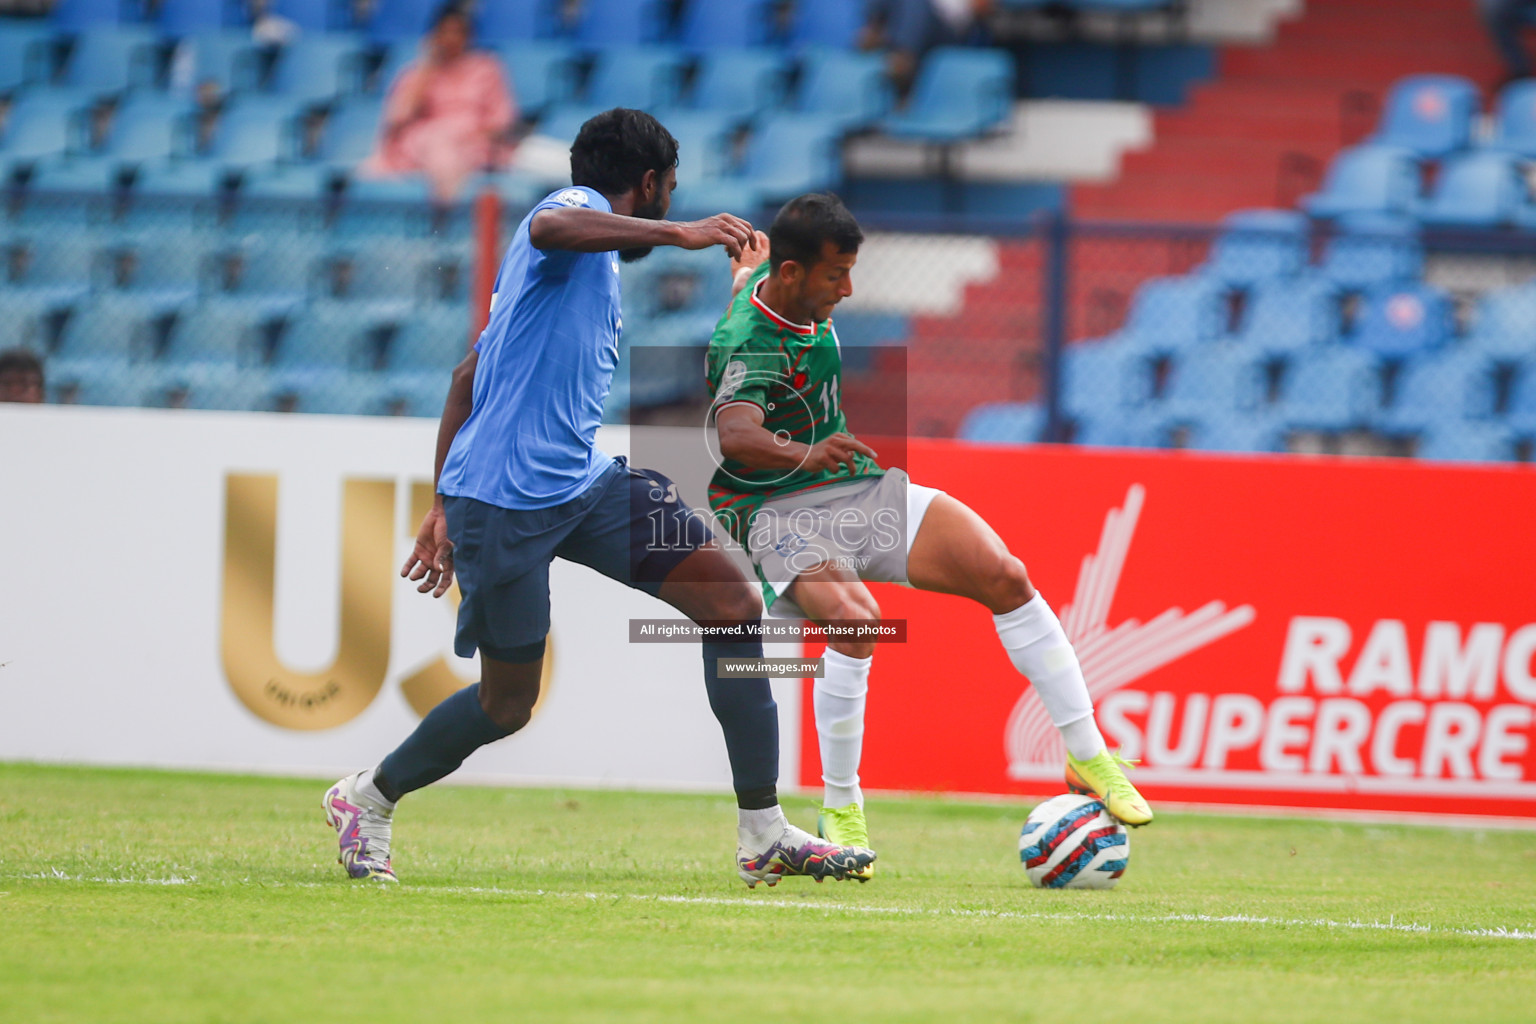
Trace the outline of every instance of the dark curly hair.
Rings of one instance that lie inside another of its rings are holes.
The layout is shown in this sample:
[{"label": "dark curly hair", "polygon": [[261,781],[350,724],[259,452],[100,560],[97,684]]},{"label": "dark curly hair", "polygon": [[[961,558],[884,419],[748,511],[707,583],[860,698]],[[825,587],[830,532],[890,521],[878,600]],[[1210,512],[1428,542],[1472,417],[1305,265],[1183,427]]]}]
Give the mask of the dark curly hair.
[{"label": "dark curly hair", "polygon": [[614,108],[593,117],[583,124],[571,149],[572,185],[588,187],[610,196],[618,195],[638,186],[646,171],[663,172],[675,166],[678,160],[678,142],[660,122],[646,112],[627,108]]},{"label": "dark curly hair", "polygon": [[804,267],[810,267],[822,258],[823,243],[831,241],[841,253],[857,252],[865,237],[856,220],[837,195],[830,193],[808,193],[790,200],[779,211],[769,229],[771,267],[775,272],[784,261],[792,261]]}]

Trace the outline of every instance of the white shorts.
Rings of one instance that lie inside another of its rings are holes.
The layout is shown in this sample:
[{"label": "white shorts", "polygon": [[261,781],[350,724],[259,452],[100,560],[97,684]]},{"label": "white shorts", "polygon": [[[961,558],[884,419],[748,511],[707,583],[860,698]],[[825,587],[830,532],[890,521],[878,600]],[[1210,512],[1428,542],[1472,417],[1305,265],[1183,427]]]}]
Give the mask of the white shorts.
[{"label": "white shorts", "polygon": [[907,582],[907,557],[930,504],[942,491],[912,483],[902,469],[890,469],[885,474],[821,490],[806,491],[765,502],[751,520],[748,535],[748,551],[763,588],[769,615],[804,619],[804,613],[785,592],[799,575],[829,561],[870,582]]}]

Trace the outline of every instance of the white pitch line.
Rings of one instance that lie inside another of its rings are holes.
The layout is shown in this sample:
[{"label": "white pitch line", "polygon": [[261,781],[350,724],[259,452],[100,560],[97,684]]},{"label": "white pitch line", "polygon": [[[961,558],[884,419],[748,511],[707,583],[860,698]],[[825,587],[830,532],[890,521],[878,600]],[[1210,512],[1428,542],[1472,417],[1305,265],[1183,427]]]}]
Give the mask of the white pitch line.
[{"label": "white pitch line", "polygon": [[[1285,918],[1244,914],[1213,915],[1196,913],[1140,914],[1051,911],[1026,912],[979,909],[907,907],[692,896],[528,890],[473,886],[446,886],[394,887],[376,884],[371,886],[350,886],[352,891],[398,892],[408,894],[494,895],[525,899],[543,898],[638,902],[916,917],[954,917],[1025,921],[1114,922],[1137,924],[1187,923],[1261,925],[1523,940],[1536,940],[1536,929],[1509,928],[1504,926],[1461,928],[1414,923],[1348,920]],[[72,876],[56,869],[51,872],[10,876],[18,880],[69,881],[117,885],[166,886],[199,884],[195,877],[131,878]],[[338,889],[342,884],[310,882],[204,883],[215,885],[258,885],[263,888]]]}]

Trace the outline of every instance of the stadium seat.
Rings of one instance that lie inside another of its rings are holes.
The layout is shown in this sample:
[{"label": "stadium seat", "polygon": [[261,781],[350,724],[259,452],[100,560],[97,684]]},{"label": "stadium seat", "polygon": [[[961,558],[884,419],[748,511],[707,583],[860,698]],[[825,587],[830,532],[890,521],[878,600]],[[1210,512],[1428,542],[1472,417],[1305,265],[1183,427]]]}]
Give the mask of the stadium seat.
[{"label": "stadium seat", "polygon": [[1202,276],[1175,276],[1147,280],[1138,289],[1120,336],[1127,343],[1141,348],[1143,352],[1172,352],[1194,346],[1223,334],[1226,324],[1226,286],[1219,281]]},{"label": "stadium seat", "polygon": [[720,178],[729,172],[729,142],[736,130],[732,119],[710,112],[680,111],[669,114],[666,120],[667,129],[679,143],[678,190],[674,201],[679,204],[679,209],[692,209],[695,203],[689,192]]},{"label": "stadium seat", "polygon": [[0,188],[9,183],[17,176],[28,172],[41,161],[62,157],[70,151],[83,149],[83,113],[74,94],[41,91],[21,97],[11,109],[4,132],[0,137]]},{"label": "stadium seat", "polygon": [[1339,336],[1341,318],[1340,297],[1334,283],[1325,277],[1309,274],[1293,279],[1280,279],[1257,284],[1249,292],[1243,318],[1236,337],[1255,352],[1268,357],[1287,356],[1299,350],[1334,342]]},{"label": "stadium seat", "polygon": [[1075,421],[1118,414],[1122,410],[1141,406],[1151,397],[1153,376],[1150,362],[1143,352],[1112,340],[1093,342],[1083,342],[1067,346],[1062,353],[1061,374],[1061,410]]},{"label": "stadium seat", "polygon": [[116,96],[136,86],[153,86],[158,75],[161,40],[154,29],[143,26],[120,26],[108,28],[96,27],[82,32],[76,40],[55,88],[75,92],[78,101]]},{"label": "stadium seat", "polygon": [[[427,31],[432,15],[441,4],[441,0],[383,0],[376,4],[364,29],[368,38],[376,44],[387,45],[401,43],[416,45]],[[501,5],[495,2],[478,6],[493,8]]]},{"label": "stadium seat", "polygon": [[497,51],[507,70],[521,115],[535,118],[552,105],[569,101],[576,94],[577,82],[575,52],[567,43],[551,42],[518,42],[504,45]]},{"label": "stadium seat", "polygon": [[51,402],[61,405],[77,405],[111,407],[136,407],[144,405],[152,396],[155,382],[153,367],[129,364],[114,360],[81,360],[54,358],[47,363],[47,388]]},{"label": "stadium seat", "polygon": [[1192,418],[1182,423],[1186,449],[1197,451],[1230,453],[1247,452],[1276,453],[1285,451],[1286,431],[1280,419],[1271,413],[1262,411],[1240,415],[1218,415]]},{"label": "stadium seat", "polygon": [[274,371],[286,371],[283,381],[291,382],[303,379],[306,371],[326,371],[367,370],[373,365],[374,355],[370,350],[371,336],[381,325],[359,317],[352,303],[333,300],[316,300],[298,311],[286,325],[273,352],[271,365]]},{"label": "stadium seat", "polygon": [[109,261],[108,282],[116,289],[143,299],[145,308],[180,308],[191,302],[209,277],[209,256],[215,246],[208,232],[188,229],[159,229],[118,236],[104,254]]},{"label": "stadium seat", "polygon": [[659,0],[584,0],[574,31],[574,38],[582,46],[592,50],[666,42],[668,36],[667,5]]},{"label": "stadium seat", "polygon": [[820,118],[791,114],[777,114],[764,118],[754,130],[748,142],[743,162],[736,176],[737,180],[750,186],[761,202],[779,203],[805,192],[827,190],[837,187],[841,180],[841,160],[837,137]]},{"label": "stadium seat", "polygon": [[376,98],[359,96],[350,98],[336,105],[328,114],[311,159],[334,170],[349,172],[373,152],[379,135],[384,102]]},{"label": "stadium seat", "polygon": [[741,124],[782,105],[786,91],[787,69],[781,54],[777,50],[754,49],[750,50],[713,50],[701,57],[685,107],[692,110],[717,112]]},{"label": "stadium seat", "polygon": [[907,109],[886,117],[882,124],[885,132],[893,137],[937,143],[954,143],[982,135],[1007,121],[1011,107],[1014,73],[1012,57],[1004,50],[942,47],[933,50],[922,61]]},{"label": "stadium seat", "polygon": [[279,314],[261,311],[247,303],[212,296],[182,310],[176,318],[157,361],[162,367],[224,369],[248,368],[258,366],[266,356],[265,335],[275,331]]},{"label": "stadium seat", "polygon": [[1168,382],[1156,409],[1170,420],[1208,419],[1220,415],[1235,416],[1257,410],[1264,398],[1264,368],[1262,356],[1244,346],[1229,343],[1210,345],[1178,353],[1172,361]]},{"label": "stadium seat", "polygon": [[682,16],[680,41],[685,48],[697,53],[712,53],[716,51],[765,46],[772,41],[771,34],[776,0],[736,0],[730,3],[722,3],[717,0],[689,0]]},{"label": "stadium seat", "polygon": [[1441,424],[1426,432],[1419,440],[1415,453],[1420,459],[1443,461],[1512,461],[1515,457],[1515,433],[1508,428],[1498,424],[1457,422]]},{"label": "stadium seat", "polygon": [[1074,420],[1071,442],[1075,444],[1090,447],[1135,447],[1150,448],[1163,447],[1168,439],[1165,426],[1161,419],[1145,410],[1107,408]]},{"label": "stadium seat", "polygon": [[1420,75],[1402,79],[1395,83],[1387,99],[1381,123],[1370,141],[1376,144],[1401,147],[1426,158],[1439,158],[1467,147],[1473,123],[1479,112],[1480,98],[1476,85],[1464,78],[1448,75]]},{"label": "stadium seat", "polygon": [[982,442],[1018,444],[1039,442],[1042,438],[1046,421],[1046,409],[1038,403],[994,403],[973,408],[962,421],[957,433],[961,439]]},{"label": "stadium seat", "polygon": [[1493,132],[1486,144],[1489,148],[1514,154],[1527,159],[1536,159],[1536,79],[1522,79],[1509,84],[1500,93],[1493,116]]},{"label": "stadium seat", "polygon": [[1466,347],[1493,359],[1506,362],[1529,358],[1536,347],[1536,282],[1528,282],[1519,286],[1486,292],[1477,304]]},{"label": "stadium seat", "polygon": [[172,86],[188,92],[206,80],[216,83],[223,94],[236,88],[243,75],[253,74],[257,61],[257,50],[248,32],[228,30],[200,32],[182,39],[172,63]]},{"label": "stadium seat", "polygon": [[469,316],[465,308],[455,304],[437,303],[414,310],[400,324],[390,344],[385,366],[393,378],[400,379],[410,375],[427,375],[436,380],[441,391],[438,397],[439,407],[446,394],[449,373],[468,353]]},{"label": "stadium seat", "polygon": [[51,61],[52,35],[45,24],[0,18],[0,98],[32,82],[46,81],[52,70]]},{"label": "stadium seat", "polygon": [[1513,385],[1506,415],[1506,420],[1511,427],[1527,436],[1536,436],[1536,357],[1527,360],[1520,368]]},{"label": "stadium seat", "polygon": [[1300,205],[1311,216],[1324,218],[1363,213],[1405,213],[1411,209],[1419,194],[1419,174],[1414,155],[1404,148],[1364,145],[1340,152],[1329,166],[1322,190],[1302,198]]},{"label": "stadium seat", "polygon": [[237,239],[228,245],[224,254],[226,261],[221,290],[230,303],[242,302],[262,315],[286,312],[313,294],[318,295],[324,274],[327,243],[323,236],[313,233],[296,231],[285,233],[261,232]]},{"label": "stadium seat", "polygon": [[516,41],[528,41],[555,36],[560,27],[553,3],[548,0],[496,0],[492,3],[480,3],[475,6],[476,22],[476,38],[486,45],[496,45]]},{"label": "stadium seat", "polygon": [[[219,30],[239,24],[234,16],[238,9],[227,0],[160,0],[156,17],[156,22],[161,32],[170,37],[180,37],[192,34]],[[392,4],[401,0],[391,0]]]},{"label": "stadium seat", "polygon": [[149,309],[133,297],[104,294],[92,298],[75,309],[65,324],[54,359],[49,362],[50,370],[69,368],[69,372],[89,374],[98,369],[105,371],[148,359],[159,347],[155,333],[162,325],[168,328],[175,311],[171,309]]},{"label": "stadium seat", "polygon": [[853,50],[857,44],[859,35],[865,23],[865,0],[805,0],[795,4],[793,19],[789,31],[789,44],[796,49]]},{"label": "stadium seat", "polygon": [[307,35],[352,27],[346,22],[346,13],[343,5],[333,4],[328,0],[272,0],[271,7],[275,13],[294,23]]},{"label": "stadium seat", "polygon": [[1344,345],[1308,350],[1305,357],[1294,360],[1285,375],[1275,412],[1288,429],[1335,431],[1351,429],[1369,422],[1379,408],[1380,390],[1376,359],[1370,354]]},{"label": "stadium seat", "polygon": [[190,108],[182,99],[157,93],[144,93],[130,97],[117,111],[99,150],[84,155],[39,163],[30,182],[34,187],[64,191],[109,191],[120,185],[128,175],[144,164],[167,161],[184,148]]},{"label": "stadium seat", "polygon": [[57,0],[52,7],[50,21],[56,29],[66,32],[80,32],[96,27],[116,24],[132,11],[134,5],[118,0]]},{"label": "stadium seat", "polygon": [[1413,207],[1414,215],[1424,224],[1434,226],[1496,227],[1510,223],[1528,200],[1528,190],[1515,156],[1491,149],[1452,155],[1445,160],[1430,195]]},{"label": "stadium seat", "polygon": [[795,112],[821,117],[844,132],[862,129],[875,124],[890,111],[894,103],[894,94],[881,57],[877,54],[816,49],[806,54],[802,62],[800,78],[792,108]]},{"label": "stadium seat", "polygon": [[358,81],[358,70],[364,58],[364,50],[356,38],[348,35],[302,35],[280,52],[273,66],[267,86],[268,92],[284,97],[297,104],[314,105],[329,103],[348,90],[350,84]]},{"label": "stadium seat", "polygon": [[1441,347],[1452,334],[1452,305],[1448,295],[1432,285],[1405,285],[1378,290],[1367,297],[1357,323],[1353,344],[1384,358],[1399,358],[1416,355]]},{"label": "stadium seat", "polygon": [[683,78],[684,62],[676,50],[662,47],[615,47],[602,51],[595,60],[581,98],[554,106],[539,123],[539,132],[562,141],[573,140],[581,125],[592,116],[613,107],[622,106],[644,109],[662,118],[677,103]]},{"label": "stadium seat", "polygon": [[1214,244],[1210,255],[1198,273],[1232,285],[1249,285],[1272,278],[1294,276],[1307,264],[1309,249],[1306,217],[1292,211],[1272,210],[1245,210],[1228,215],[1223,221],[1223,231]]},{"label": "stadium seat", "polygon": [[1489,417],[1493,411],[1495,394],[1495,363],[1483,354],[1457,349],[1425,354],[1408,361],[1399,375],[1391,404],[1375,413],[1371,424],[1378,432],[1389,436],[1410,436],[1448,421],[1462,421]]},{"label": "stadium seat", "polygon": [[1339,218],[1336,234],[1327,243],[1319,270],[1322,275],[1344,288],[1359,289],[1418,279],[1423,270],[1424,254],[1416,224],[1405,216],[1360,214]]}]

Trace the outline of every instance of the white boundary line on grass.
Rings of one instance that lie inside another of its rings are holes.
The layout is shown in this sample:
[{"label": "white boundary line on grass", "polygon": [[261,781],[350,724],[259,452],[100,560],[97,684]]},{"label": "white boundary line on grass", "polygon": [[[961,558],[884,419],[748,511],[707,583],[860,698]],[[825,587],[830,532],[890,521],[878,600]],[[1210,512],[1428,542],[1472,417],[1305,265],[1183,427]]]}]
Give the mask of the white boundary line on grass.
[{"label": "white boundary line on grass", "polygon": [[[691,896],[527,890],[470,886],[425,886],[400,888],[401,894],[497,895],[518,898],[584,899],[591,902],[624,901],[723,907],[742,907],[910,917],[955,917],[1023,921],[1116,922],[1139,924],[1184,923],[1262,925],[1522,940],[1536,941],[1536,929],[1512,928],[1500,926],[1463,928],[1406,922],[1349,920],[1284,918],[1244,914],[1213,915],[1196,913],[1141,914],[1052,911],[1019,912],[982,909],[942,909],[850,904]],[[64,881],[136,886],[175,886],[199,884],[196,877],[130,878],[73,876],[56,869],[51,872],[10,876],[18,880]],[[334,888],[326,883],[243,883],[233,885],[258,885],[264,888]],[[392,891],[392,886],[351,886],[352,891]]]}]

